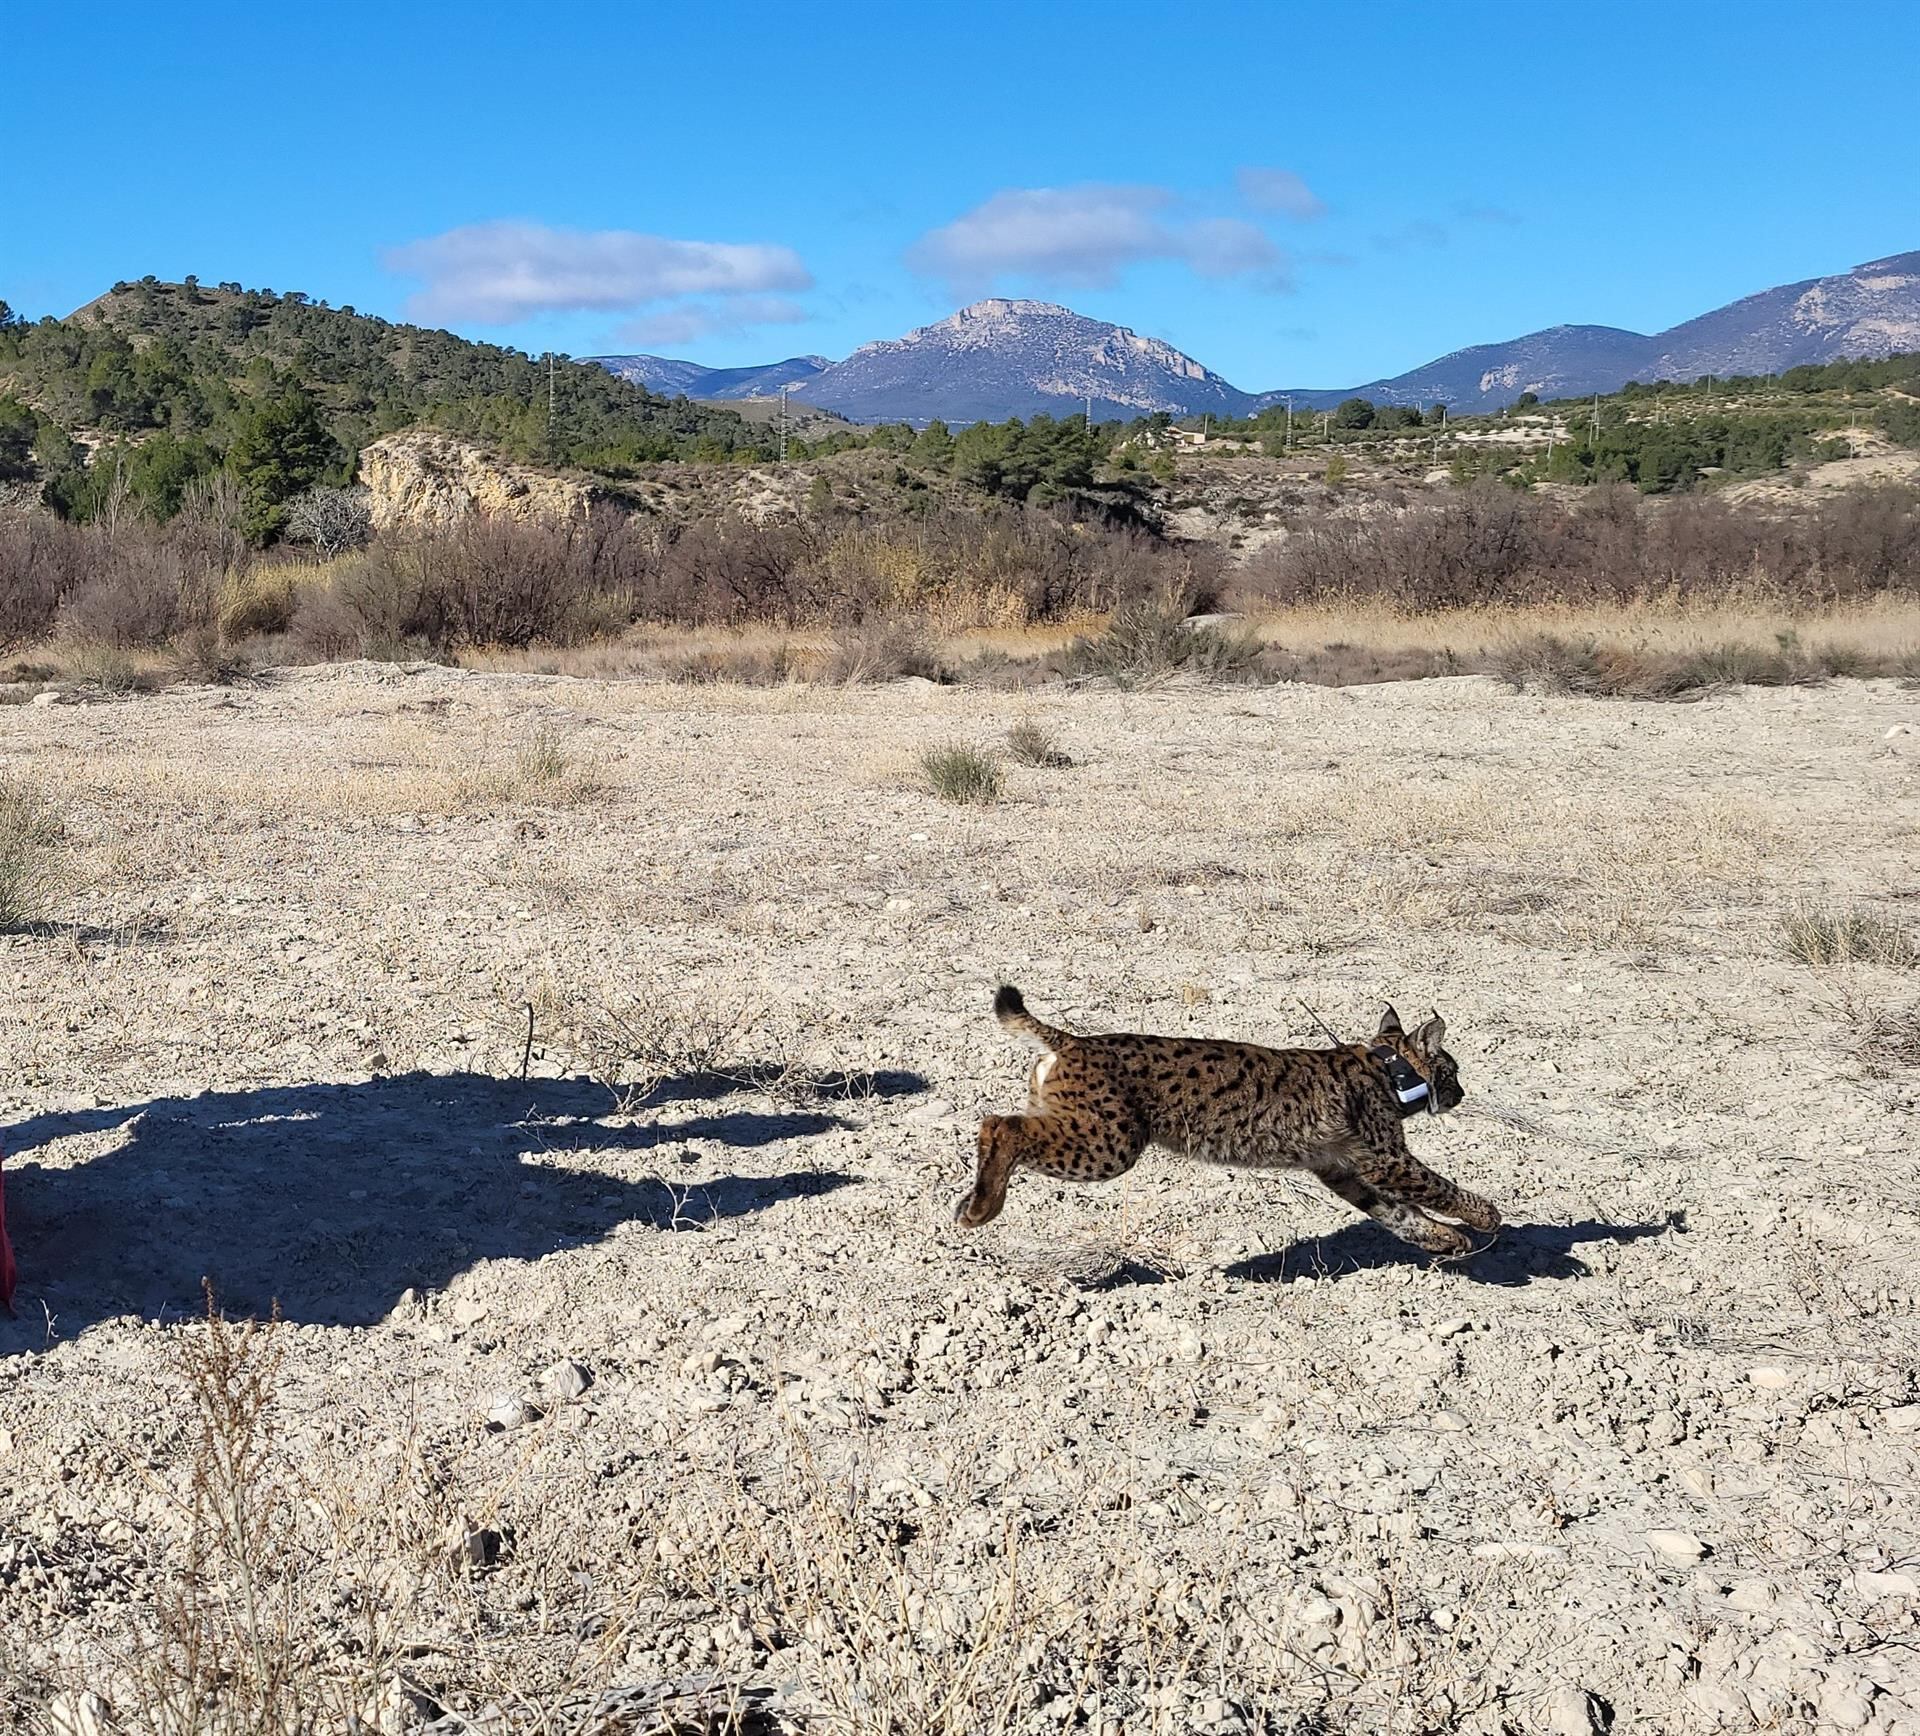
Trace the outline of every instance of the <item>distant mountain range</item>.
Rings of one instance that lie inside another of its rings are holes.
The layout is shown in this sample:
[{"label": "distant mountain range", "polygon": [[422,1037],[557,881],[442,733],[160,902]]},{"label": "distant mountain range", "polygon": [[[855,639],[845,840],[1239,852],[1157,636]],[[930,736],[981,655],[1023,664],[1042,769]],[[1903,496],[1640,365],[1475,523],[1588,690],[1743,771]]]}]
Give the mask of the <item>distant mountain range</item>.
[{"label": "distant mountain range", "polygon": [[834,366],[829,358],[815,355],[801,356],[770,364],[736,368],[709,368],[697,363],[647,355],[584,357],[648,391],[671,396],[681,394],[709,401],[740,400],[777,396],[782,386],[794,388]]},{"label": "distant mountain range", "polygon": [[994,299],[980,302],[902,338],[863,345],[840,363],[809,355],[758,367],[711,369],[689,362],[644,355],[586,358],[651,391],[719,401],[772,396],[785,386],[793,398],[861,422],[944,420],[955,423],[1092,409],[1096,419],[1166,413],[1244,415],[1290,398],[1298,408],[1327,408],[1354,394],[1384,403],[1447,404],[1462,412],[1497,409],[1528,390],[1545,399],[1614,391],[1631,379],[1693,379],[1705,374],[1766,374],[1805,364],[1920,350],[1920,251],[1866,263],[1849,272],[1766,289],[1652,336],[1606,326],[1556,326],[1511,340],[1458,350],[1406,373],[1353,386],[1245,392],[1164,342],[1044,302]]}]

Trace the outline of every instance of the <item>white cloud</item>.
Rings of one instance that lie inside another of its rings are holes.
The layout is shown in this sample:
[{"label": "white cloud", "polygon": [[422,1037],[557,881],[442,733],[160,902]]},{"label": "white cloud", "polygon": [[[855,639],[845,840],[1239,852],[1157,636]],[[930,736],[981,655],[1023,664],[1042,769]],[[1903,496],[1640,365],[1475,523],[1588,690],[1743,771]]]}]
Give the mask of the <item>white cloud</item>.
[{"label": "white cloud", "polygon": [[417,320],[508,323],[542,313],[585,310],[622,310],[691,295],[749,295],[810,288],[813,280],[798,254],[786,246],[679,240],[623,230],[585,232],[514,221],[496,221],[462,227],[387,250],[382,259],[388,270],[423,280],[423,288],[408,300],[408,313]]},{"label": "white cloud", "polygon": [[1177,213],[1173,194],[1153,186],[1090,183],[1062,188],[1006,189],[951,222],[922,236],[907,252],[908,266],[922,275],[943,279],[957,295],[987,290],[1004,277],[1017,276],[1086,287],[1110,286],[1126,266],[1154,259],[1182,260],[1206,276],[1230,276],[1282,269],[1284,256],[1256,226],[1234,219],[1185,219]]},{"label": "white cloud", "polygon": [[687,345],[712,336],[734,336],[753,326],[799,323],[811,318],[806,309],[785,297],[745,296],[721,302],[691,302],[669,307],[624,323],[613,336],[617,343],[650,346]]},{"label": "white cloud", "polygon": [[1299,220],[1308,220],[1324,215],[1326,207],[1297,173],[1284,169],[1248,166],[1237,170],[1236,181],[1241,199],[1252,209],[1275,213]]}]

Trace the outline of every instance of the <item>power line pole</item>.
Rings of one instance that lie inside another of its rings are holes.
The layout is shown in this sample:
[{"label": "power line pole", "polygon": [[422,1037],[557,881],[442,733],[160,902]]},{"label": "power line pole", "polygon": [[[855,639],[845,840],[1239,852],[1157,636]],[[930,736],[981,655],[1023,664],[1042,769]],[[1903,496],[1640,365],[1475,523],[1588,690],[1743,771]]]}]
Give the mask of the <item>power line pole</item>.
[{"label": "power line pole", "polygon": [[1293,442],[1293,401],[1290,395],[1286,400],[1286,421],[1285,444],[1287,449],[1291,449]]},{"label": "power line pole", "polygon": [[783,385],[780,390],[779,427],[779,459],[784,462],[787,456],[787,386]]},{"label": "power line pole", "polygon": [[556,379],[555,354],[551,350],[547,351],[549,396],[546,434],[547,456],[550,465],[558,462],[556,431]]}]

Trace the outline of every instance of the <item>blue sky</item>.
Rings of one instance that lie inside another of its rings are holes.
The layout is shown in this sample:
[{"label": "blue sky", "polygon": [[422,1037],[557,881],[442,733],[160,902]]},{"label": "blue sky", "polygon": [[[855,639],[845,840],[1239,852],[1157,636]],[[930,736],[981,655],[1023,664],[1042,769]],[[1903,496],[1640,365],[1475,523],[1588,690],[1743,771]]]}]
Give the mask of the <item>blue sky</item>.
[{"label": "blue sky", "polygon": [[1399,371],[1450,349],[1568,320],[1656,329],[1757,289],[1920,246],[1920,133],[1912,124],[1920,6],[1859,0],[1826,11],[1776,3],[1448,4],[1000,4],[541,4],[273,6],[20,0],[0,34],[0,296],[27,314],[66,313],[120,277],[238,279],[542,351],[652,350],[722,365],[849,348],[923,324],[986,292],[1047,298],[1169,340],[1245,389],[1341,385]]}]

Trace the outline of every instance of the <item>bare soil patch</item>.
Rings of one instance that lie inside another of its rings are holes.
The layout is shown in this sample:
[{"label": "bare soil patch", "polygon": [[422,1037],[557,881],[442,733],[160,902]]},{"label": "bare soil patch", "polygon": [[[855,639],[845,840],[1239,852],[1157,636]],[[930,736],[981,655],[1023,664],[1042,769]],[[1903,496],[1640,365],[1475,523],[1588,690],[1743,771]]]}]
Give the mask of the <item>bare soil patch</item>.
[{"label": "bare soil patch", "polygon": [[[1811,964],[1781,943],[1786,913],[1821,906],[1919,920],[1920,761],[1892,750],[1916,700],[1889,681],[1730,692],[1677,708],[1510,692],[1482,677],[1353,688],[1095,690],[631,684],[353,663],[153,696],[0,710],[0,775],[54,804],[64,835],[61,906],[0,946],[7,990],[0,1133],[22,1287],[0,1350],[0,1727],[157,1730],[166,1691],[230,1708],[282,1658],[315,1705],[396,1731],[743,1729],[1104,1732],[1918,1730],[1920,1355],[1911,969],[1881,956]],[[1002,979],[1062,1022],[1313,1042],[1302,1000],[1356,1032],[1382,999],[1444,1010],[1470,1101],[1410,1135],[1439,1168],[1501,1204],[1511,1227],[1478,1259],[1434,1265],[1310,1186],[1147,1159],[1118,1187],[1074,1190],[1023,1175],[989,1231],[951,1229],[980,1113],[1019,1105],[1026,1062],[987,1011]],[[206,1371],[230,1355],[197,1319],[204,1276],[231,1312],[282,1312],[242,1522],[221,1532]],[[996,756],[1004,785],[992,804],[941,801],[919,761],[953,743]],[[1006,752],[1014,724],[1046,732],[1046,764]]]}]

